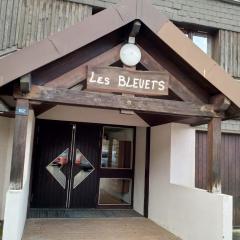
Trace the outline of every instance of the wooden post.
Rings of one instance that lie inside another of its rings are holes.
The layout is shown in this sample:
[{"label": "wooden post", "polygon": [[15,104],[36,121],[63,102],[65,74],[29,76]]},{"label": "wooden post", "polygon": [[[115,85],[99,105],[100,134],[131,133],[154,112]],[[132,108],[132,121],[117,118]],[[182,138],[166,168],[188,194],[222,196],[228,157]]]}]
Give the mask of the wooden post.
[{"label": "wooden post", "polygon": [[10,189],[13,190],[18,190],[22,189],[23,183],[24,162],[25,160],[26,139],[27,133],[27,128],[29,109],[29,102],[28,100],[18,99],[17,102],[16,106],[15,127],[14,131],[13,148],[10,179]]},{"label": "wooden post", "polygon": [[144,217],[147,218],[148,218],[148,214],[149,200],[149,179],[150,161],[150,151],[151,133],[151,129],[149,126],[146,130],[146,147],[145,164],[145,178],[144,195]]},{"label": "wooden post", "polygon": [[221,163],[220,159],[221,153],[221,118],[212,118],[208,125],[208,191],[210,192],[214,192],[221,193],[221,171],[220,173],[221,166],[220,168]]}]

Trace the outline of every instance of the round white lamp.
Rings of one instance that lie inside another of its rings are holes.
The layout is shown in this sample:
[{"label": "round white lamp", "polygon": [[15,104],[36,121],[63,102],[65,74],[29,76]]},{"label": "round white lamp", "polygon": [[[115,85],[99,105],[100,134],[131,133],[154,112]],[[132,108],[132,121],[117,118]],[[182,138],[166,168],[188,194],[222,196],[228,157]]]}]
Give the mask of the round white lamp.
[{"label": "round white lamp", "polygon": [[130,67],[136,66],[140,61],[141,59],[141,52],[139,48],[134,44],[130,43],[127,43],[121,48],[120,53],[120,58],[123,64]]}]

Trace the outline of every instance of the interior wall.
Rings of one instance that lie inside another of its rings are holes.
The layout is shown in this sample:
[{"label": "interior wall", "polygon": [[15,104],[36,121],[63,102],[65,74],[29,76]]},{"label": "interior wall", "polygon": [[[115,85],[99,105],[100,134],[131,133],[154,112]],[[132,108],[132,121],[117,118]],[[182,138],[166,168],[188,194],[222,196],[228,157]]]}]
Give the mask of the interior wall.
[{"label": "interior wall", "polygon": [[5,203],[6,197],[6,193],[9,185],[10,171],[12,150],[13,134],[13,126],[14,120],[9,118],[1,117],[0,118],[0,220],[3,220],[4,216]]},{"label": "interior wall", "polygon": [[4,219],[3,240],[21,240],[25,224],[27,214],[28,202],[29,191],[30,179],[31,165],[32,153],[34,133],[35,119],[33,111],[30,111],[29,113],[27,129],[26,147],[25,152],[25,159],[23,179],[23,186],[22,190],[8,190],[6,199],[6,203]]},{"label": "interior wall", "polygon": [[[149,218],[155,222],[173,233],[184,240],[218,240],[223,239],[228,240],[232,240],[232,197],[226,195],[209,193],[206,191],[191,187],[193,179],[194,167],[195,157],[194,148],[195,134],[195,130],[189,127],[179,124],[167,124],[151,128],[151,135],[150,160],[149,199]],[[194,149],[188,151],[187,146]]]},{"label": "interior wall", "polygon": [[142,216],[144,213],[144,200],[145,180],[145,174],[146,144],[146,128],[138,127],[136,129],[136,141],[135,162],[134,183],[134,193],[133,200],[134,198],[133,206],[134,210],[141,214]]}]

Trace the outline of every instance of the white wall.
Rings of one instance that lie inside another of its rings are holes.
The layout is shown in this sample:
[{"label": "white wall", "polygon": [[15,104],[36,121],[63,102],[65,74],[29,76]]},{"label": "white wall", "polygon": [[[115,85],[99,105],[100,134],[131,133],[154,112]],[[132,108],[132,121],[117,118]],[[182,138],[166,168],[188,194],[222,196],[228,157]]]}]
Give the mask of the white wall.
[{"label": "white wall", "polygon": [[136,142],[135,163],[134,184],[134,201],[133,206],[134,210],[143,215],[144,211],[144,198],[145,178],[145,166],[146,146],[146,128],[137,127],[136,130]]},{"label": "white wall", "polygon": [[195,187],[195,130],[187,125],[172,124],[171,129],[171,144],[172,148],[171,151],[171,155],[170,182],[185,186],[191,187]]},{"label": "white wall", "polygon": [[193,188],[194,176],[195,148],[194,144],[195,138],[194,129],[180,124],[167,124],[152,128],[151,133],[150,165],[149,208],[149,218],[155,222],[173,233],[184,240],[218,240],[223,239],[228,240],[232,240],[232,197],[219,194],[212,194],[202,190]]},{"label": "white wall", "polygon": [[121,114],[120,111],[116,110],[112,110],[92,108],[83,107],[65,106],[61,106],[59,105],[55,107],[44,113],[39,116],[38,117],[38,118],[43,119],[56,120],[65,121],[86,122],[108,124],[113,124],[129,126],[135,126],[144,127],[148,126],[148,124],[135,114],[131,115],[127,114]]},{"label": "white wall", "polygon": [[34,126],[35,120],[33,111],[30,111],[28,120],[26,145],[25,156],[25,160],[23,180],[23,189],[15,191],[13,190],[8,190],[7,195],[6,201],[6,205],[4,219],[3,240],[21,240],[25,224],[27,212],[28,203],[29,189],[30,178],[31,166],[31,162],[33,142],[34,132]]},{"label": "white wall", "polygon": [[6,194],[9,184],[10,173],[11,157],[12,148],[13,134],[13,126],[14,120],[9,118],[0,117],[0,220],[3,220],[5,206]]}]

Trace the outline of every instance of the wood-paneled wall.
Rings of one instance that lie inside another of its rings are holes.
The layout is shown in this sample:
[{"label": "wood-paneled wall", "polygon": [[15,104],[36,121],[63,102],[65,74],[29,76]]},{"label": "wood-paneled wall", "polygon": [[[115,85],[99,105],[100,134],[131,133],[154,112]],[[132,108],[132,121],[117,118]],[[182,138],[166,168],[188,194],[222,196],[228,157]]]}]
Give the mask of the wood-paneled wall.
[{"label": "wood-paneled wall", "polygon": [[[239,227],[240,225],[240,134],[232,134],[224,133],[222,135],[221,158],[221,170],[222,190],[224,194],[233,195],[233,216],[234,226]],[[207,160],[207,131],[197,131],[196,138],[196,156],[195,175],[195,179],[196,187],[204,189],[207,189],[207,173],[208,169]]]},{"label": "wood-paneled wall", "polygon": [[220,45],[219,52],[219,62],[224,69],[228,72],[234,77],[240,79],[240,33],[224,30],[219,30],[219,37],[218,35],[219,41],[219,47]]},{"label": "wood-paneled wall", "polygon": [[88,16],[92,14],[92,8],[89,6],[62,0],[0,0],[0,56],[20,48],[26,47],[37,41],[39,41],[56,32],[61,31],[69,26],[81,21]]}]

